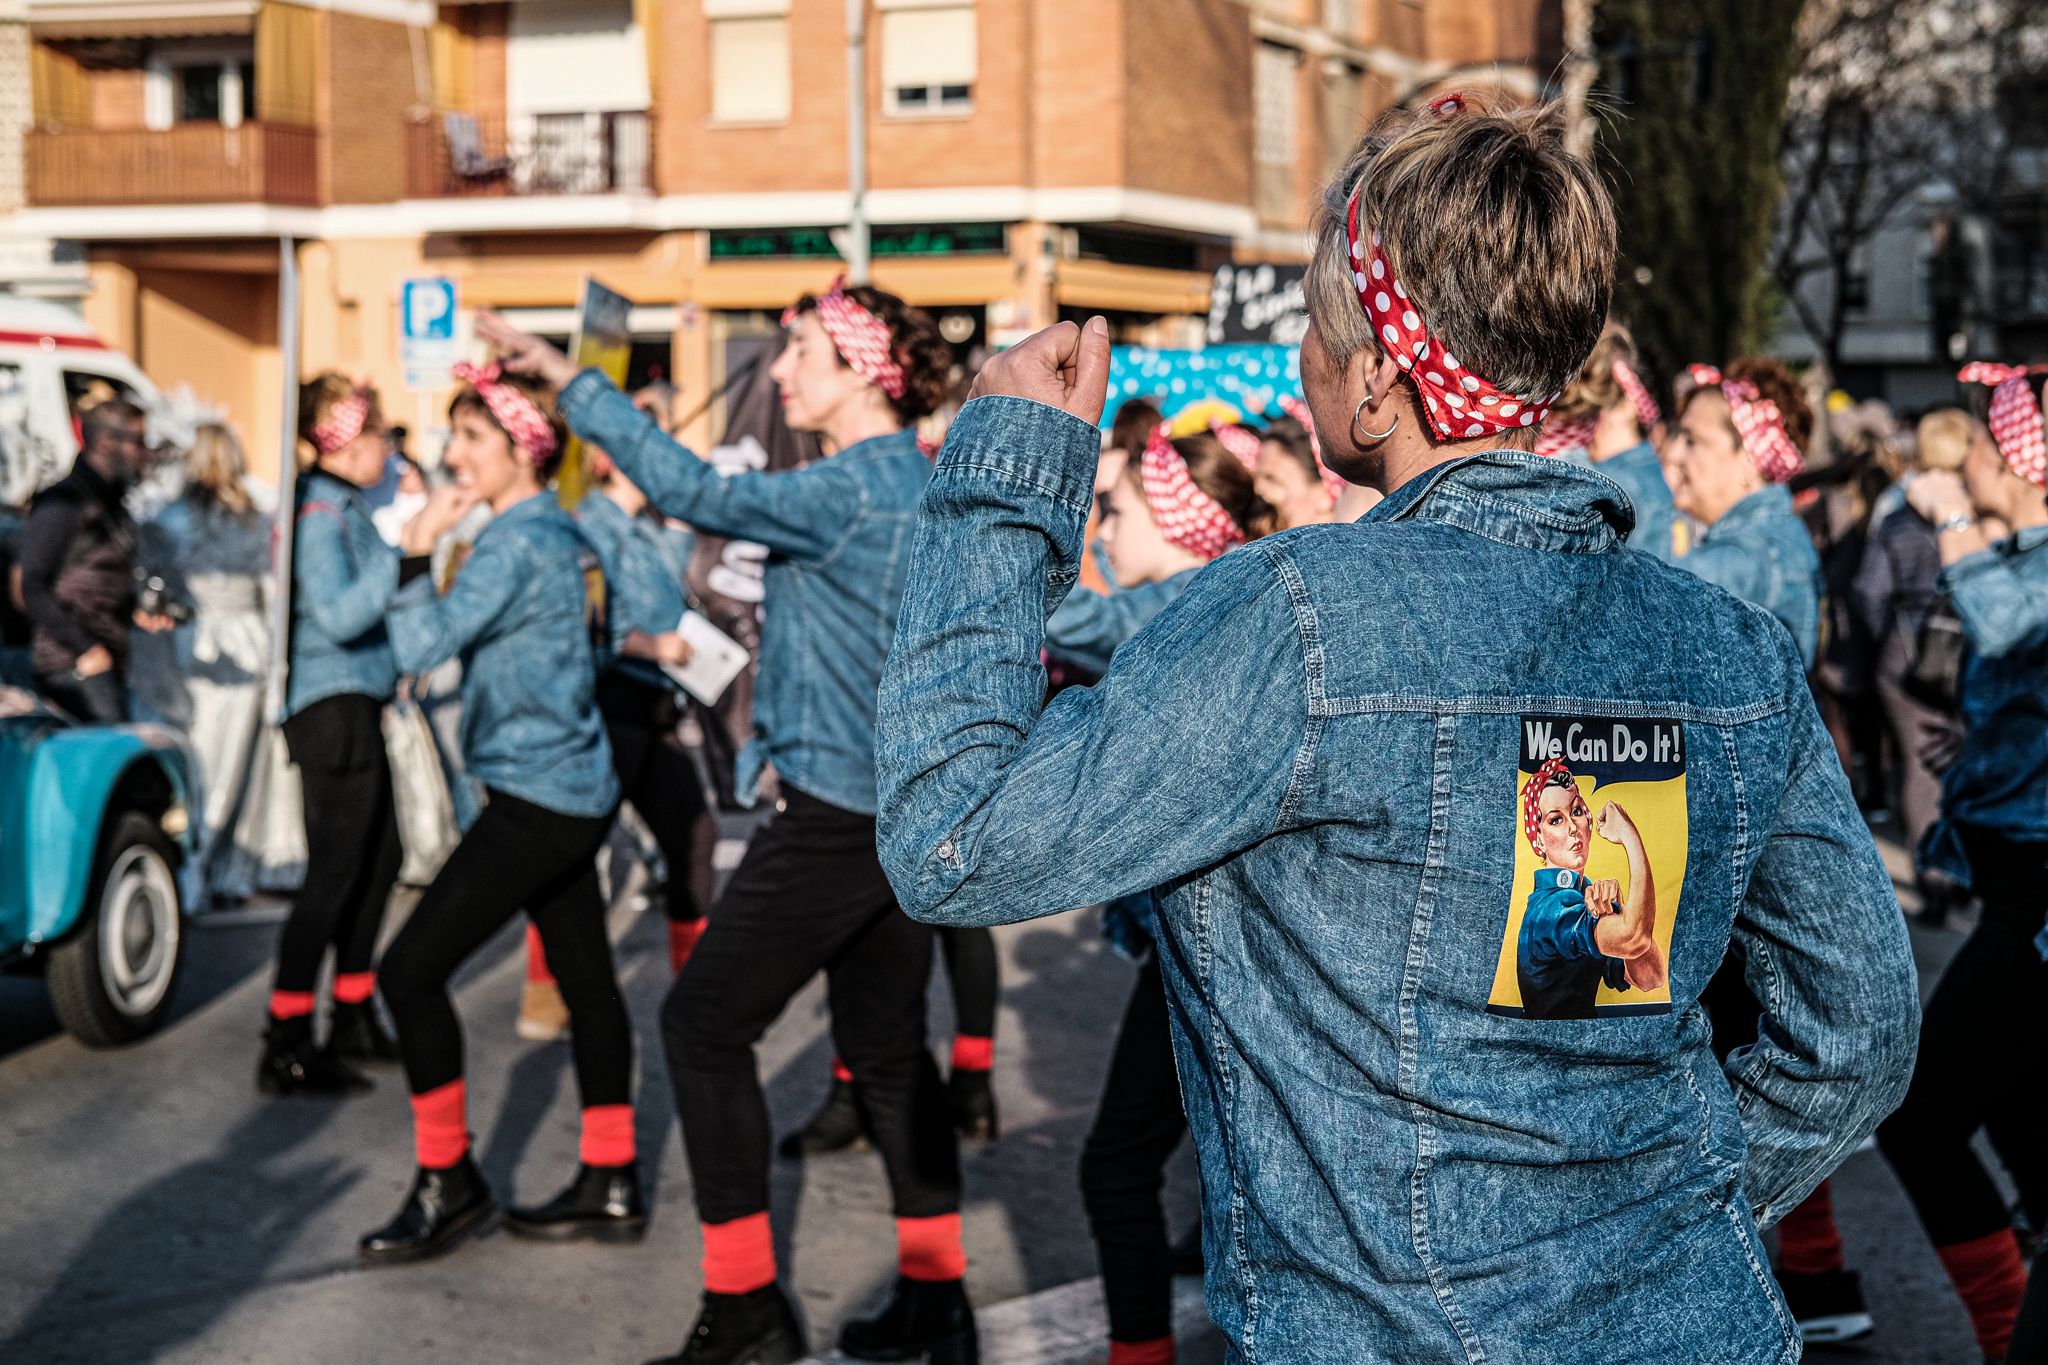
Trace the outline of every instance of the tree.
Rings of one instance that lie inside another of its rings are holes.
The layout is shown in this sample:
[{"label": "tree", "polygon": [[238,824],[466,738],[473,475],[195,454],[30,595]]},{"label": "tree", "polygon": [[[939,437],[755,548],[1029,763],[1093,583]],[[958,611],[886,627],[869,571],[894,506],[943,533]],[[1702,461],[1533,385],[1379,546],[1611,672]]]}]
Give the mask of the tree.
[{"label": "tree", "polygon": [[1615,190],[1621,247],[1614,312],[1630,325],[1651,367],[1663,375],[1694,359],[1722,362],[1759,344],[1770,326],[1775,302],[1767,269],[1781,184],[1778,158],[1788,85],[1799,63],[1795,37],[1801,5],[1783,0],[1602,0],[1595,16],[1594,42],[1603,64],[1599,95],[1608,105],[1598,152]]}]

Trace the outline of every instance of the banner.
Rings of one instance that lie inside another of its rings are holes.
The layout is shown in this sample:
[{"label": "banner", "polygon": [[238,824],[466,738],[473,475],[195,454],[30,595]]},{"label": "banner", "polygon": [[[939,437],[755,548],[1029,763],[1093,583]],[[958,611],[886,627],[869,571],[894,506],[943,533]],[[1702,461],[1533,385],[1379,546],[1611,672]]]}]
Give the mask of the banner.
[{"label": "banner", "polygon": [[[630,299],[586,276],[579,305],[576,328],[569,353],[578,370],[595,367],[623,389],[627,381],[631,352]],[[557,476],[557,494],[562,506],[573,510],[588,489],[581,441],[571,436]]]},{"label": "banner", "polygon": [[1213,277],[1206,338],[1210,344],[1257,343],[1298,346],[1307,327],[1304,288],[1306,265],[1262,263],[1258,264],[1226,264],[1218,268]]}]

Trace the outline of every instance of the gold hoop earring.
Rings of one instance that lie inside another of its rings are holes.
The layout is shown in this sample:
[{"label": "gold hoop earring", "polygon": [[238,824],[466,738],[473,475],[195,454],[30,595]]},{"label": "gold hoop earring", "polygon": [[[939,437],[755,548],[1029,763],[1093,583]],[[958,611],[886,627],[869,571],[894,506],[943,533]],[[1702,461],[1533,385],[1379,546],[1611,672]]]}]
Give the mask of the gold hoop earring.
[{"label": "gold hoop earring", "polygon": [[1396,412],[1390,425],[1384,432],[1367,432],[1358,424],[1365,404],[1373,399],[1374,395],[1368,394],[1355,408],[1352,423],[1353,433],[1366,442],[1376,442],[1388,438],[1398,428],[1400,413]]}]

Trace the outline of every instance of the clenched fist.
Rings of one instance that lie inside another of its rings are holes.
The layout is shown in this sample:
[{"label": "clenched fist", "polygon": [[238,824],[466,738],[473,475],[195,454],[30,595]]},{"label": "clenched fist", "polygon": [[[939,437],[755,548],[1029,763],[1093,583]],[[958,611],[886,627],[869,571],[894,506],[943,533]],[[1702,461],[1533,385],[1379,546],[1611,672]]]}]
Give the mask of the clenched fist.
[{"label": "clenched fist", "polygon": [[1059,409],[1092,425],[1099,423],[1104,406],[1110,367],[1110,340],[1106,320],[1096,315],[1083,328],[1066,321],[1037,332],[1018,345],[989,358],[979,372],[968,397],[1011,396],[1033,400]]}]

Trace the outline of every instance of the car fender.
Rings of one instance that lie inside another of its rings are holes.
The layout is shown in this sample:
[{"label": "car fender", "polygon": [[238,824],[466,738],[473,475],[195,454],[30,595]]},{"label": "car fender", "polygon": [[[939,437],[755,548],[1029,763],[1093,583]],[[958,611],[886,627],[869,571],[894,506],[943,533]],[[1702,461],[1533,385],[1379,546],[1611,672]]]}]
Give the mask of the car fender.
[{"label": "car fender", "polygon": [[111,797],[124,781],[152,767],[169,785],[174,814],[164,824],[189,866],[197,838],[195,793],[190,758],[173,732],[154,726],[69,727],[45,734],[30,755],[26,825],[27,943],[48,942],[69,933],[78,922]]}]

